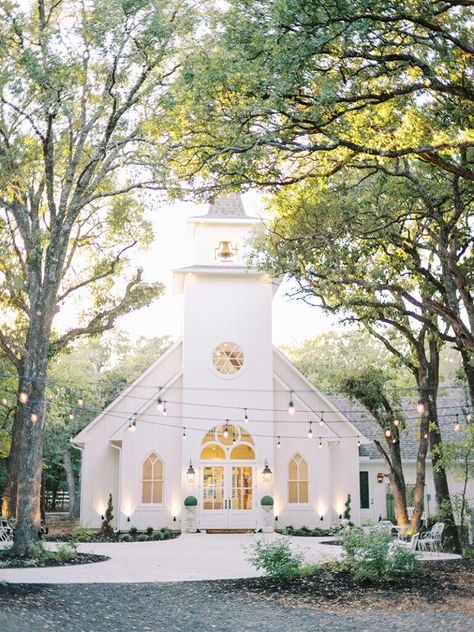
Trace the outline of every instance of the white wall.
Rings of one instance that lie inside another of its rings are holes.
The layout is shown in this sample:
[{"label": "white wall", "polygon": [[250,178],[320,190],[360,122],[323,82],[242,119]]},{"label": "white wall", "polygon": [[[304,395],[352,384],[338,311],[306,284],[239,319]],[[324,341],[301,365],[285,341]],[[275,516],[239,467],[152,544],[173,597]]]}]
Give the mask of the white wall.
[{"label": "white wall", "polygon": [[[377,473],[387,474],[387,470],[385,465],[382,461],[376,460],[361,459],[359,467],[360,471],[369,471],[369,488],[370,510],[366,512],[362,511],[363,517],[363,521],[377,522],[380,517],[386,518],[386,494],[390,484],[385,476],[382,483],[377,482]],[[425,501],[425,510],[428,516],[436,513],[436,498],[432,473],[431,463],[428,462],[426,468]],[[416,465],[414,461],[403,463],[406,484],[414,484],[416,479]],[[451,495],[460,493],[462,490],[462,483],[448,474],[448,484]],[[470,507],[474,507],[474,480],[469,480],[466,496],[469,500]],[[426,496],[430,495],[430,501]]]},{"label": "white wall", "polygon": [[[326,528],[339,523],[339,515],[343,514],[346,497],[351,493],[351,515],[353,522],[358,523],[360,519],[359,510],[358,458],[357,435],[354,430],[324,397],[316,391],[312,391],[309,383],[275,350],[273,358],[275,379],[274,387],[275,429],[274,434],[281,437],[281,448],[274,447],[275,461],[275,513],[278,517],[278,529],[287,526],[315,528]],[[288,503],[288,463],[295,453],[299,453],[309,465],[309,503],[300,505]],[[290,390],[294,391],[292,397],[297,410],[292,417],[287,412]],[[308,438],[309,420],[312,420],[313,439]],[[319,424],[321,411],[324,418],[324,425]],[[324,447],[319,447],[320,439]]]},{"label": "white wall", "polygon": [[[196,472],[196,483],[192,486],[187,486],[185,491],[199,497],[201,492],[202,472],[199,466],[200,444],[206,431],[214,426],[224,424],[226,419],[238,426],[244,426],[255,440],[256,462],[256,488],[254,498],[254,506],[257,515],[261,496],[271,493],[271,485],[263,482],[262,475],[265,458],[272,468],[273,440],[264,435],[271,435],[273,422],[271,316],[272,287],[265,275],[229,275],[197,274],[186,274],[184,285],[184,327],[185,335],[183,343],[183,410],[189,439],[184,446],[183,463],[187,466],[191,458]],[[244,354],[244,364],[240,371],[232,375],[224,375],[217,372],[212,362],[212,353],[216,346],[224,342],[238,343]],[[244,408],[248,410],[249,424],[244,423]]]},{"label": "white wall", "polygon": [[[166,452],[167,471],[174,472],[175,464],[181,462],[179,431],[167,431],[157,423],[164,422],[181,426],[181,387],[178,382],[163,396],[177,401],[177,404],[168,404],[169,416],[165,418],[157,417],[155,402],[159,386],[164,385],[182,369],[182,345],[178,344],[168,351],[159,363],[154,365],[133,385],[105,411],[101,418],[80,433],[75,440],[83,445],[81,488],[81,523],[90,527],[100,527],[100,515],[104,513],[109,493],[113,495],[114,515],[113,527],[124,528],[127,516],[132,517],[128,527],[136,520],[138,526],[147,521],[143,515],[134,515],[139,505],[139,491],[137,483],[141,476],[141,459],[146,452],[156,448],[161,457]],[[173,488],[166,491],[168,522],[172,519],[172,512],[177,510],[174,503],[176,493]],[[140,410],[135,433],[128,432],[128,417]],[[167,475],[166,484],[171,485],[172,477]],[[161,508],[156,516],[163,517]],[[115,446],[122,446],[123,453]],[[148,511],[146,519],[152,519]]]}]

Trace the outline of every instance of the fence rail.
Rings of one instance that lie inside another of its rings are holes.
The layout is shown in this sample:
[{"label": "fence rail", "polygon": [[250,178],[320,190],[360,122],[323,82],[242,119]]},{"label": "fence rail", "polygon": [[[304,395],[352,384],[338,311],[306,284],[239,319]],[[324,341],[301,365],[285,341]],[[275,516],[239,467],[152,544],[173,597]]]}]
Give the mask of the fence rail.
[{"label": "fence rail", "polygon": [[69,509],[69,496],[68,492],[64,490],[60,490],[55,493],[51,491],[47,490],[45,493],[45,511],[64,511]]}]

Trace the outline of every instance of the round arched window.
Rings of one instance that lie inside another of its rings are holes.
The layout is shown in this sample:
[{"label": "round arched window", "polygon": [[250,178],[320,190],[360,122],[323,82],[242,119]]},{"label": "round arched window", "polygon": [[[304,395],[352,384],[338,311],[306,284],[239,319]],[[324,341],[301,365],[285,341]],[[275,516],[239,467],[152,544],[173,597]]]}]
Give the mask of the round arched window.
[{"label": "round arched window", "polygon": [[212,356],[213,364],[217,371],[225,375],[230,375],[239,371],[243,365],[244,361],[244,356],[242,350],[237,344],[229,342],[225,342],[218,345],[214,350]]}]

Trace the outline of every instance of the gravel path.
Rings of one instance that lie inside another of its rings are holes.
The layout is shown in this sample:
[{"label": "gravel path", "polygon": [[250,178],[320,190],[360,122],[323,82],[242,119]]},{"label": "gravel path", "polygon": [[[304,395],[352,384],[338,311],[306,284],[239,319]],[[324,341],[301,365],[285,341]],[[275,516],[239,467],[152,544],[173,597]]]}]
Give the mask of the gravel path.
[{"label": "gravel path", "polygon": [[410,632],[465,631],[473,628],[474,622],[472,615],[451,610],[414,609],[407,612],[384,611],[376,608],[363,611],[326,611],[306,605],[302,607],[282,604],[277,600],[259,600],[249,593],[231,590],[226,581],[143,584],[0,585],[0,631],[5,632],[120,632],[124,631],[157,632],[246,632],[316,632],[323,631]]}]

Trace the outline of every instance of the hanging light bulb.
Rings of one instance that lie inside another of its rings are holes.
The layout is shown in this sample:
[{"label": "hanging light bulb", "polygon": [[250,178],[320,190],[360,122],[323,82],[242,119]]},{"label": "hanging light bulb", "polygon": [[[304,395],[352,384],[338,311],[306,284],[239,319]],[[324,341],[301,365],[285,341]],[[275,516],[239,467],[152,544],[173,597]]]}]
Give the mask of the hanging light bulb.
[{"label": "hanging light bulb", "polygon": [[165,406],[164,402],[162,401],[161,397],[158,397],[156,404],[156,409],[157,407],[158,412],[162,414],[164,410]]},{"label": "hanging light bulb", "polygon": [[74,415],[71,411],[68,416],[70,421],[74,420]]},{"label": "hanging light bulb", "polygon": [[424,434],[424,438],[427,439],[428,439],[428,432],[425,432]]},{"label": "hanging light bulb", "polygon": [[277,438],[277,448],[281,448],[281,444],[280,437],[279,435]]},{"label": "hanging light bulb", "polygon": [[460,430],[459,416],[457,412],[456,414],[456,418],[454,422],[454,431],[457,432]]},{"label": "hanging light bulb", "polygon": [[423,400],[421,399],[419,399],[417,403],[417,411],[420,415],[424,414],[425,410],[425,406]]},{"label": "hanging light bulb", "polygon": [[3,397],[2,399],[2,403],[5,407],[6,406],[8,402],[7,401],[6,397]]},{"label": "hanging light bulb", "polygon": [[37,422],[38,418],[38,415],[36,413],[32,413],[31,416],[31,420],[33,423]]},{"label": "hanging light bulb", "polygon": [[290,397],[288,405],[288,412],[291,416],[292,415],[295,413],[295,409],[294,404],[292,398],[293,391],[290,391]]},{"label": "hanging light bulb", "polygon": [[392,442],[394,445],[397,441],[398,440],[394,437],[392,440]]},{"label": "hanging light bulb", "polygon": [[247,409],[245,407],[244,409],[244,420],[247,424],[249,422],[249,418],[247,413]]},{"label": "hanging light bulb", "polygon": [[162,414],[163,416],[167,416],[167,412],[166,401],[163,402],[163,407]]},{"label": "hanging light bulb", "polygon": [[183,430],[182,437],[184,441],[186,438],[186,429],[187,428],[183,427]]},{"label": "hanging light bulb", "polygon": [[320,450],[323,446],[322,440],[320,436],[319,440],[319,444],[318,446]]},{"label": "hanging light bulb", "polygon": [[79,397],[77,400],[77,404],[79,407],[83,407],[84,401],[82,397]]},{"label": "hanging light bulb", "polygon": [[319,423],[320,426],[323,426],[325,422],[324,421],[324,411],[321,412],[321,417]]},{"label": "hanging light bulb", "polygon": [[229,420],[226,420],[226,424],[224,428],[223,435],[223,436],[226,440],[229,436],[228,421]]},{"label": "hanging light bulb", "polygon": [[309,427],[308,434],[308,438],[311,439],[313,438],[312,423],[312,421],[309,421]]},{"label": "hanging light bulb", "polygon": [[19,395],[19,399],[20,403],[25,404],[28,402],[28,394],[25,392],[20,392]]},{"label": "hanging light bulb", "polygon": [[389,438],[391,435],[391,431],[390,429],[386,429],[384,433],[385,435],[385,437]]},{"label": "hanging light bulb", "polygon": [[400,422],[398,419],[395,419],[393,422],[393,424],[397,427],[399,426]]}]

